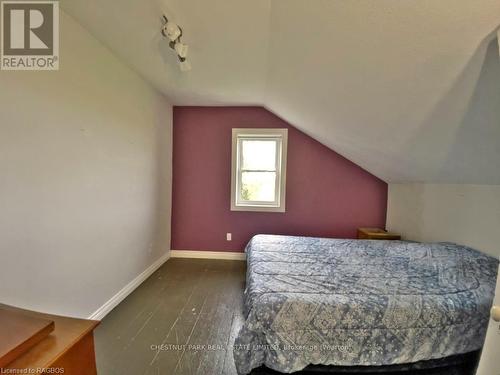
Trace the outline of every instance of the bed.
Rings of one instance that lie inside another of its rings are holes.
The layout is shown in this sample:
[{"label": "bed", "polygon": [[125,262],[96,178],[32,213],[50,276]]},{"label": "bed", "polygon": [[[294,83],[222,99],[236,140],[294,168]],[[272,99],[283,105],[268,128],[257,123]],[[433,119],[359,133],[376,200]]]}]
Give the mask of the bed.
[{"label": "bed", "polygon": [[247,246],[247,277],[244,298],[244,323],[234,343],[233,353],[238,374],[247,374],[261,366],[284,373],[299,371],[310,365],[356,366],[385,366],[417,363],[474,352],[482,348],[494,293],[498,264],[497,260],[468,247],[450,243],[421,243],[398,241],[350,240],[266,235],[256,235]]}]

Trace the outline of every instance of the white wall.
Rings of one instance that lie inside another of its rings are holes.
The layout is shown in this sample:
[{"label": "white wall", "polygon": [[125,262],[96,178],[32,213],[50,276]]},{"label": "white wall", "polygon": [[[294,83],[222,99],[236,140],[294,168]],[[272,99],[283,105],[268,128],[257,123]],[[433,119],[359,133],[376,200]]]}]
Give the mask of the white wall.
[{"label": "white wall", "polygon": [[498,233],[500,229],[500,186],[494,185],[457,185],[435,184],[390,184],[388,198],[387,228],[392,231],[401,233],[405,239],[423,241],[450,241],[473,247],[494,256],[500,256],[500,243],[498,239]]},{"label": "white wall", "polygon": [[0,302],[42,311],[86,318],[155,261],[169,251],[170,241],[172,109],[166,98],[152,89],[138,76],[114,57],[111,53],[70,17],[61,11],[61,49],[60,72],[0,72]]}]

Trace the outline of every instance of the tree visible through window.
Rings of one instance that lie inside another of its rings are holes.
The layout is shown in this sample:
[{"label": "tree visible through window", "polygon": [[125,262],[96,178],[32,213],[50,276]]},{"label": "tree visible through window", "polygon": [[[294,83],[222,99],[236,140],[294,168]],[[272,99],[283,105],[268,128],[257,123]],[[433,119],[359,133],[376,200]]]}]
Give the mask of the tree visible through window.
[{"label": "tree visible through window", "polygon": [[285,182],[287,138],[287,129],[233,129],[232,193],[231,210],[270,211],[285,212]]}]

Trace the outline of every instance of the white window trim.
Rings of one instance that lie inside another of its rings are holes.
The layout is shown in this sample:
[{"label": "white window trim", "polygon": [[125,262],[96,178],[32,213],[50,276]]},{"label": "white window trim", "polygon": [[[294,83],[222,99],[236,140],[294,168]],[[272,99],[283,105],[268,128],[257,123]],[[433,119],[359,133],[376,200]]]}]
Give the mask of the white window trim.
[{"label": "white window trim", "polygon": [[[232,154],[231,177],[231,211],[278,212],[286,212],[285,204],[286,198],[286,175],[288,130],[279,128],[232,128]],[[239,196],[239,188],[241,180],[241,171],[238,169],[241,164],[238,160],[242,156],[238,154],[238,145],[242,138],[251,139],[263,138],[268,139],[277,138],[281,140],[281,147],[275,151],[278,153],[276,160],[276,176],[277,180],[276,189],[276,201],[271,203],[269,202],[240,202],[238,198]]]}]

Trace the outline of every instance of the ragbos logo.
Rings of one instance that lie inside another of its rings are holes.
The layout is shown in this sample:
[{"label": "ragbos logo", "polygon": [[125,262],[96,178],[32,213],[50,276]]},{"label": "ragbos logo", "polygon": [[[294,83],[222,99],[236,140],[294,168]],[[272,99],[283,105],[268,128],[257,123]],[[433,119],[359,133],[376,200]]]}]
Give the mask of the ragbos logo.
[{"label": "ragbos logo", "polygon": [[1,46],[0,69],[5,70],[57,70],[59,66],[59,3],[55,1],[1,1]]}]

